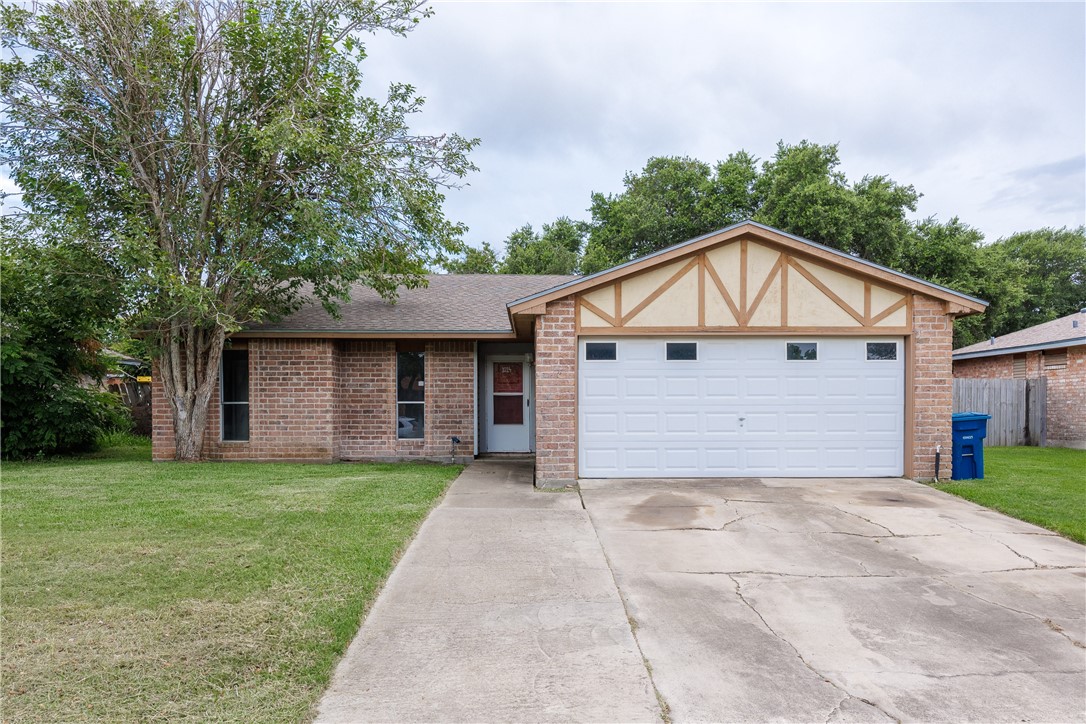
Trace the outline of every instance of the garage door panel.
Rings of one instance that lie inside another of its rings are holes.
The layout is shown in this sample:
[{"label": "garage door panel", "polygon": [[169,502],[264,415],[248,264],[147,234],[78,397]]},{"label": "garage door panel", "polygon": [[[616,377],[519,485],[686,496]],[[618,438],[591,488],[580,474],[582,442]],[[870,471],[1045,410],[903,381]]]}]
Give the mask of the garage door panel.
[{"label": "garage door panel", "polygon": [[583,418],[584,422],[584,432],[587,434],[615,434],[619,433],[618,424],[619,417],[617,413],[586,413]]},{"label": "garage door panel", "polygon": [[680,399],[687,400],[699,399],[699,381],[697,377],[693,376],[687,377],[667,377],[663,380],[665,392],[665,399],[672,400]]},{"label": "garage door panel", "polygon": [[785,379],[785,394],[789,400],[811,400],[818,399],[820,395],[820,387],[818,378],[813,376],[790,376]]},{"label": "garage door panel", "polygon": [[696,413],[686,413],[664,412],[664,433],[671,435],[686,435],[699,432],[699,415]]},{"label": "garage door panel", "polygon": [[626,399],[656,399],[659,395],[659,378],[655,376],[632,376],[624,378],[624,395]]},{"label": "garage door panel", "polygon": [[655,448],[628,448],[625,452],[626,469],[634,473],[644,471],[656,471],[660,468],[659,461],[658,450]]},{"label": "garage door panel", "polygon": [[718,376],[707,376],[705,379],[705,397],[723,403],[730,401],[735,401],[739,399],[739,378],[735,376],[724,377]]},{"label": "garage door panel", "polygon": [[902,474],[904,418],[904,361],[866,361],[866,339],[807,339],[818,343],[818,360],[790,361],[785,359],[786,338],[700,338],[696,360],[666,360],[666,338],[627,338],[616,339],[616,361],[585,361],[580,365],[578,442],[580,474],[586,477],[722,476],[727,475],[792,476],[839,475],[858,476]]},{"label": "garage door panel", "polygon": [[624,413],[622,417],[624,422],[624,432],[627,434],[640,435],[645,434],[656,435],[659,431],[659,414],[654,412],[648,412],[644,413]]},{"label": "garage door panel", "polygon": [[619,400],[619,381],[616,377],[610,376],[592,376],[584,386],[583,395],[585,399],[590,401],[597,400]]},{"label": "garage door panel", "polygon": [[781,378],[777,376],[748,376],[745,380],[745,399],[756,401],[759,400],[778,400],[780,396],[780,388]]}]

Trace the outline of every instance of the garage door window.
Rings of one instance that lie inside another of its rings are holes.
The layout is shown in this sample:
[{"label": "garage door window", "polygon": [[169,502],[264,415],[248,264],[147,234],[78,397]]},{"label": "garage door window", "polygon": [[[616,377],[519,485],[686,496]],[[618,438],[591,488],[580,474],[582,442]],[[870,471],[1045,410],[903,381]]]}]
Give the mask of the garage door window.
[{"label": "garage door window", "polygon": [[612,361],[616,360],[616,343],[610,342],[605,343],[599,342],[588,342],[585,346],[585,360],[590,361]]},{"label": "garage door window", "polygon": [[670,361],[697,361],[697,342],[668,342],[666,345],[666,359]]},{"label": "garage door window", "polygon": [[813,342],[788,342],[786,346],[786,359],[790,361],[817,361],[817,343]]},{"label": "garage door window", "polygon": [[896,361],[898,357],[898,346],[896,342],[868,342],[866,345],[866,359],[869,361]]}]

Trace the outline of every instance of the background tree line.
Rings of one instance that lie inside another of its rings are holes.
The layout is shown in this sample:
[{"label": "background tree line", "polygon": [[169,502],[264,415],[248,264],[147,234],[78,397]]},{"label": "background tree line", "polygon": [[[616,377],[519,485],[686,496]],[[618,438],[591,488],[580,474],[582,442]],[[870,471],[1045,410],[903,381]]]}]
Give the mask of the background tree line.
[{"label": "background tree line", "polygon": [[713,165],[686,157],[652,157],[641,172],[626,174],[620,194],[592,193],[589,222],[578,222],[564,216],[537,232],[528,224],[510,233],[503,258],[486,242],[444,265],[450,273],[591,274],[740,221],[753,220],[991,302],[986,314],[963,318],[955,326],[955,345],[961,346],[1044,322],[1086,308],[1086,235],[1083,228],[1027,230],[986,244],[981,232],[955,217],[941,223],[938,219],[909,220],[920,196],[914,187],[877,174],[851,183],[841,171],[837,144],[820,145],[805,141],[792,145],[780,143],[773,157],[761,163],[742,150]]}]

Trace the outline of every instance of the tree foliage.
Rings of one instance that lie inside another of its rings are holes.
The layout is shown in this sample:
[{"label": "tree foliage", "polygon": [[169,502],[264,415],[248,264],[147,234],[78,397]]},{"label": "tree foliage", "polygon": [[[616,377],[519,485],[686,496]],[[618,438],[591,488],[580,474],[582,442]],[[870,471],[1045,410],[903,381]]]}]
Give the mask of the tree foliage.
[{"label": "tree foliage", "polygon": [[852,184],[841,171],[837,145],[818,145],[804,141],[795,145],[780,144],[774,157],[758,166],[756,158],[741,150],[713,167],[696,159],[668,157],[650,159],[641,174],[626,174],[623,193],[614,195],[592,194],[591,229],[582,267],[585,272],[595,272],[744,220],[754,220],[885,265],[895,265],[910,227],[905,212],[915,210],[919,196],[912,186],[903,186],[884,176],[867,176]]},{"label": "tree foliage", "polygon": [[581,247],[585,234],[585,224],[571,220],[567,217],[562,217],[551,223],[544,223],[542,233],[535,232],[529,224],[512,232],[506,241],[506,253],[500,267],[501,274],[535,274],[566,275],[575,273],[579,266]]},{"label": "tree foliage", "polygon": [[497,252],[485,241],[481,248],[468,246],[460,256],[449,259],[444,263],[444,267],[447,272],[453,274],[497,274],[499,262]]},{"label": "tree foliage", "polygon": [[42,243],[41,229],[7,218],[0,227],[0,314],[0,425],[3,457],[17,459],[90,450],[101,433],[128,427],[127,413],[115,395],[93,389],[93,383],[105,373],[107,361],[99,355],[99,340],[115,318],[123,303],[114,271],[83,243],[74,243],[64,231],[48,230],[55,240],[49,244]]},{"label": "tree foliage", "polygon": [[1047,228],[1015,234],[997,241],[984,249],[987,266],[998,270],[1021,285],[1022,294],[1004,304],[997,334],[1002,334],[1042,323],[1086,308],[1086,227],[1055,229]]},{"label": "tree foliage", "polygon": [[29,10],[16,6],[3,7],[3,44],[7,54],[0,77],[0,93],[9,113],[0,142],[0,162],[10,165],[29,209],[69,221],[104,243],[125,284],[133,321],[154,348],[174,421],[179,458],[198,459],[225,334],[242,326],[288,313],[313,296],[332,310],[358,281],[392,300],[398,287],[422,285],[429,264],[461,249],[462,227],[444,219],[442,191],[473,168],[466,155],[476,142],[456,136],[419,136],[410,132],[407,121],[424,103],[410,86],[394,83],[381,101],[363,93],[364,35],[383,30],[404,36],[427,14],[414,0],[340,0],[313,3],[301,0],[64,0]]}]

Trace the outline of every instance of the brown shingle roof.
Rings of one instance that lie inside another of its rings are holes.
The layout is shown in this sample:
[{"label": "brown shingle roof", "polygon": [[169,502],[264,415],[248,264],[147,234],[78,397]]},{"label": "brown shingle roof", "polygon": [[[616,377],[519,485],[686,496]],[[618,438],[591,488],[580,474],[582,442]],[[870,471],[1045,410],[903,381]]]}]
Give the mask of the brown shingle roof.
[{"label": "brown shingle roof", "polygon": [[422,333],[429,332],[454,333],[479,332],[496,333],[511,332],[507,303],[572,280],[575,276],[549,275],[429,275],[428,286],[416,289],[401,289],[396,304],[389,304],[371,289],[358,285],[353,288],[350,301],[341,305],[340,318],[336,319],[329,315],[318,302],[307,303],[303,308],[279,321],[249,326],[245,331],[262,332],[306,332],[353,333],[398,332]]},{"label": "brown shingle roof", "polygon": [[[1021,348],[1030,348],[1040,346],[1051,346],[1055,343],[1067,341],[1068,345],[1086,343],[1086,313],[1078,312],[1073,314],[1005,335],[954,350],[954,356],[978,356],[984,353],[996,353],[1002,350],[1025,351]],[[1077,321],[1077,327],[1073,324]]]}]

